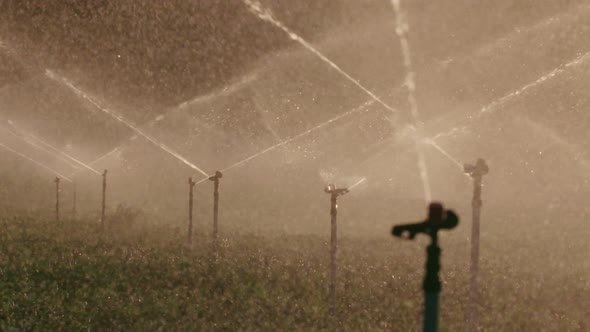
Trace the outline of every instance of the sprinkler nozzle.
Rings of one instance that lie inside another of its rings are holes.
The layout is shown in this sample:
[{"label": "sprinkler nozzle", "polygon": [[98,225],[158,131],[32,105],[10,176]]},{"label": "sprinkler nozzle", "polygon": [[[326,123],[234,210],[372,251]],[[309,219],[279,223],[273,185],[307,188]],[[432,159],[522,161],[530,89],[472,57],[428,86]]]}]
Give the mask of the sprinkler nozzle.
[{"label": "sprinkler nozzle", "polygon": [[337,187],[333,184],[329,184],[324,190],[326,193],[339,196],[347,193],[350,191],[346,188],[335,188]]},{"label": "sprinkler nozzle", "polygon": [[484,159],[480,158],[477,160],[475,165],[467,164],[464,165],[464,169],[465,173],[472,177],[482,176],[488,173],[489,172],[489,168],[486,163]]},{"label": "sprinkler nozzle", "polygon": [[457,215],[451,210],[444,210],[442,205],[438,203],[432,203],[429,207],[429,214],[428,219],[422,222],[395,226],[392,230],[392,236],[401,237],[406,233],[408,239],[414,239],[415,236],[420,233],[424,233],[432,236],[442,229],[454,229],[458,224],[459,220]]},{"label": "sprinkler nozzle", "polygon": [[214,175],[208,178],[210,179],[208,180],[215,181],[218,179],[222,178],[223,174],[219,171],[216,171]]}]

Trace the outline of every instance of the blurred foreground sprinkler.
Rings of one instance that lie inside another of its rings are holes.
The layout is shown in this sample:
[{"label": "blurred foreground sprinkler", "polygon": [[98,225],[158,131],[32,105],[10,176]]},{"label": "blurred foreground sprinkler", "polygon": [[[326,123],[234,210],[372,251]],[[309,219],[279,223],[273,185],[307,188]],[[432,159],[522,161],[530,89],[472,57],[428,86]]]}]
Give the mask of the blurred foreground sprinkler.
[{"label": "blurred foreground sprinkler", "polygon": [[106,200],[107,180],[107,172],[109,172],[105,169],[102,175],[103,179],[102,184],[102,196],[101,217],[101,226],[103,230],[105,227],[105,220],[106,204]]},{"label": "blurred foreground sprinkler", "polygon": [[59,177],[56,177],[54,181],[55,183],[55,193],[56,197],[55,212],[55,218],[56,222],[59,222],[60,220],[60,183],[61,181]]},{"label": "blurred foreground sprinkler", "polygon": [[329,295],[330,299],[330,311],[333,316],[336,311],[336,285],[337,263],[336,261],[337,257],[337,210],[338,206],[337,202],[337,198],[349,192],[348,188],[336,188],[335,185],[331,184],[325,188],[325,192],[331,196],[331,207],[330,211],[331,219],[331,240],[330,255],[331,257]]},{"label": "blurred foreground sprinkler", "polygon": [[425,296],[424,332],[433,332],[437,331],[438,319],[438,301],[441,288],[441,283],[438,273],[440,269],[440,256],[441,250],[438,246],[438,231],[444,229],[453,229],[458,225],[459,221],[458,216],[451,210],[444,210],[442,204],[438,203],[431,203],[429,207],[429,212],[428,219],[419,223],[401,225],[393,227],[392,232],[393,236],[402,237],[404,233],[408,233],[408,239],[413,239],[419,233],[424,233],[430,236],[431,240],[431,244],[427,247],[427,252],[426,275],[423,284],[423,288]]},{"label": "blurred foreground sprinkler", "polygon": [[190,245],[192,244],[193,222],[193,197],[194,187],[196,183],[192,178],[193,177],[189,177],[188,182],[189,187],[189,191],[188,222],[188,244]]},{"label": "blurred foreground sprinkler", "polygon": [[482,177],[490,171],[484,159],[479,158],[475,165],[465,164],[464,167],[465,173],[472,177],[473,181],[472,216],[471,260],[470,273],[470,294],[468,314],[468,324],[467,331],[476,331],[478,326],[478,317],[476,304],[477,300],[478,287],[477,283],[479,252],[480,222],[480,212],[482,204],[481,196],[482,186]]},{"label": "blurred foreground sprinkler", "polygon": [[216,171],[214,176],[209,177],[209,181],[213,181],[214,185],[214,199],[213,222],[213,241],[214,249],[217,250],[218,230],[218,216],[219,194],[219,181],[223,175],[220,171]]}]

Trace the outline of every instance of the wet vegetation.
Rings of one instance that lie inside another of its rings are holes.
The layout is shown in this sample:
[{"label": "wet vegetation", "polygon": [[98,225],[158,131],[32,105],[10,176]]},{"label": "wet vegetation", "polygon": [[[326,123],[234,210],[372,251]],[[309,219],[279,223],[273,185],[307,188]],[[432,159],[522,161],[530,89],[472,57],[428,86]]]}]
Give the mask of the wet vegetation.
[{"label": "wet vegetation", "polygon": [[[328,241],[323,236],[275,234],[270,236],[242,233],[225,234],[216,257],[208,236],[198,235],[192,248],[187,247],[185,233],[171,227],[143,224],[133,211],[121,208],[110,216],[107,231],[102,232],[95,222],[67,220],[59,224],[41,217],[2,219],[0,235],[0,266],[2,306],[0,310],[0,329],[5,330],[363,330],[417,331],[421,329],[422,283],[425,239],[414,243],[382,237],[374,238],[345,235],[340,242],[337,315],[329,316],[327,299]],[[487,231],[482,250],[482,269],[480,279],[482,329],[489,331],[518,331],[535,329],[541,331],[587,331],[589,327],[590,266],[582,253],[590,251],[590,246],[583,236],[548,250],[542,244],[556,237],[552,226],[543,225],[540,238],[530,239],[524,246],[519,238],[501,229],[510,225],[509,221],[494,220],[493,231]],[[443,236],[443,289],[441,300],[441,331],[463,330],[468,280],[468,242],[464,231]],[[564,265],[566,259],[577,263]]]}]

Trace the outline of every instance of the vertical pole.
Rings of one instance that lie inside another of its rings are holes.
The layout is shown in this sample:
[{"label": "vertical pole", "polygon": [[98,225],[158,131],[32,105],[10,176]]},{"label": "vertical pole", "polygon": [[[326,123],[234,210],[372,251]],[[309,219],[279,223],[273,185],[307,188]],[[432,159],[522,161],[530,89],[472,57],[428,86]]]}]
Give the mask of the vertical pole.
[{"label": "vertical pole", "polygon": [[58,177],[56,177],[54,181],[55,183],[55,193],[56,197],[55,210],[55,218],[56,222],[59,222],[60,220],[60,178]]},{"label": "vertical pole", "polygon": [[470,280],[469,320],[468,318],[469,324],[468,331],[476,331],[478,325],[477,304],[478,298],[477,300],[478,286],[477,279],[479,267],[479,259],[480,225],[480,209],[482,204],[481,199],[481,183],[482,177],[479,175],[474,177],[474,192],[472,202],[472,229],[471,240],[472,244],[471,249]]},{"label": "vertical pole", "polygon": [[214,182],[214,199],[213,222],[213,234],[212,232],[213,240],[213,244],[215,252],[217,251],[218,239],[218,219],[219,197],[219,182],[223,175],[220,171],[216,171],[215,175],[212,176],[208,179]]},{"label": "vertical pole", "polygon": [[330,304],[330,311],[333,316],[336,312],[336,295],[337,261],[337,200],[338,194],[332,192],[331,197],[331,242],[330,255],[331,259],[330,268],[330,284],[329,288]]},{"label": "vertical pole", "polygon": [[471,251],[470,264],[470,281],[469,302],[467,322],[467,332],[477,331],[479,325],[478,320],[477,304],[478,300],[478,287],[477,278],[479,270],[479,258],[480,236],[480,218],[482,202],[481,198],[482,186],[482,179],[483,175],[487,174],[489,170],[487,165],[483,159],[479,158],[475,165],[465,165],[465,170],[473,179],[472,217]]},{"label": "vertical pole", "polygon": [[218,222],[219,198],[219,180],[217,177],[216,180],[214,184],[214,201],[213,222],[213,238],[216,242],[218,238],[219,229]]},{"label": "vertical pole", "polygon": [[107,170],[105,169],[102,175],[103,179],[102,186],[102,196],[101,217],[101,226],[103,230],[105,227],[105,220],[106,204],[106,200],[107,180]]},{"label": "vertical pole", "polygon": [[188,220],[189,218],[188,225],[188,244],[190,245],[192,244],[193,222],[193,190],[196,183],[195,180],[194,182],[191,176],[188,180],[189,188],[189,203]]},{"label": "vertical pole", "polygon": [[337,307],[336,296],[337,263],[337,207],[338,209],[337,200],[338,196],[348,193],[348,188],[336,188],[336,185],[331,184],[325,188],[325,192],[331,195],[331,207],[330,211],[331,219],[331,227],[330,266],[330,280],[329,289],[330,313],[335,316]]},{"label": "vertical pole", "polygon": [[437,243],[437,235],[435,232],[432,237],[432,243],[427,248],[427,252],[426,275],[423,286],[425,297],[424,329],[424,332],[436,332],[438,327],[439,294],[441,289],[441,282],[439,277],[440,263],[440,255],[441,251]]},{"label": "vertical pole", "polygon": [[73,186],[73,193],[72,212],[72,219],[75,220],[77,216],[77,185],[75,179],[72,184]]}]

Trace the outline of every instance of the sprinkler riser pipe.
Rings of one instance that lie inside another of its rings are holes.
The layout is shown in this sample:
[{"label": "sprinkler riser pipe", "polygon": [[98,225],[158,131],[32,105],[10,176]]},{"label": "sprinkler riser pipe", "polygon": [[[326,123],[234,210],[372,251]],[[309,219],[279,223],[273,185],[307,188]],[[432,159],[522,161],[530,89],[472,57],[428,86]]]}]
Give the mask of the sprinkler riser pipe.
[{"label": "sprinkler riser pipe", "polygon": [[102,175],[103,179],[102,184],[102,194],[101,215],[101,226],[104,230],[105,226],[105,222],[106,216],[105,217],[106,211],[106,200],[107,180],[107,170],[104,170],[103,174]]}]

